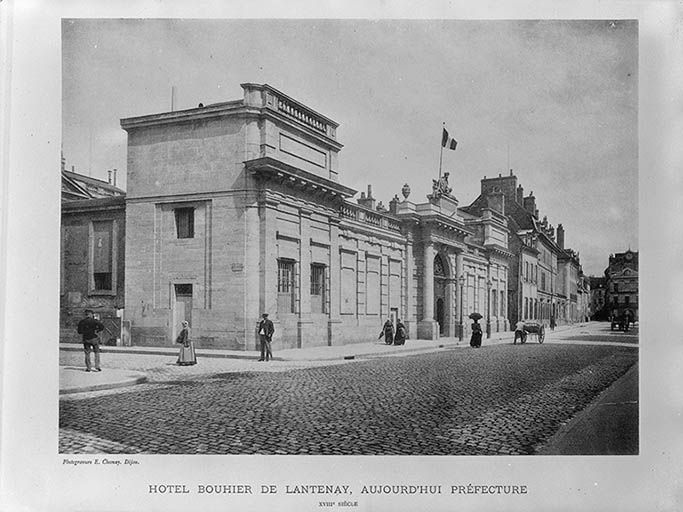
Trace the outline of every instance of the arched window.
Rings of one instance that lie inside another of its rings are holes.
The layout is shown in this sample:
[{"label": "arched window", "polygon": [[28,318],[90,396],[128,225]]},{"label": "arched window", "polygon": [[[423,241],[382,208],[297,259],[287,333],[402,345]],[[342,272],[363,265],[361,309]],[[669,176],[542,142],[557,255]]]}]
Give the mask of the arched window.
[{"label": "arched window", "polygon": [[443,261],[442,262],[441,255],[437,254],[434,259],[434,275],[437,276],[445,277],[446,276],[446,272]]}]

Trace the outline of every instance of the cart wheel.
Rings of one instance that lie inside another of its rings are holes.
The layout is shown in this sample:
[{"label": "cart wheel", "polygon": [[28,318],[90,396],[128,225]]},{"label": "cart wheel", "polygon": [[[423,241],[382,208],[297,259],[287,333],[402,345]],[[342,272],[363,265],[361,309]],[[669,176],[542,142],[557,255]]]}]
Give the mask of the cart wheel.
[{"label": "cart wheel", "polygon": [[543,326],[540,329],[538,336],[538,340],[541,345],[544,341],[545,335],[545,330]]}]

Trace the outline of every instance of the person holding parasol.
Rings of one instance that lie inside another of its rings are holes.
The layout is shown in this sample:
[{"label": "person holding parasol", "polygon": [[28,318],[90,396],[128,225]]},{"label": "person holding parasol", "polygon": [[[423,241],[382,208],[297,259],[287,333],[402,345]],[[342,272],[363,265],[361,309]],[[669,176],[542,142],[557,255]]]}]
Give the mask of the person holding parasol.
[{"label": "person holding parasol", "polygon": [[481,347],[482,341],[482,332],[481,325],[478,323],[482,316],[479,312],[474,312],[469,315],[469,318],[473,320],[471,338],[470,343],[470,347],[477,348]]}]

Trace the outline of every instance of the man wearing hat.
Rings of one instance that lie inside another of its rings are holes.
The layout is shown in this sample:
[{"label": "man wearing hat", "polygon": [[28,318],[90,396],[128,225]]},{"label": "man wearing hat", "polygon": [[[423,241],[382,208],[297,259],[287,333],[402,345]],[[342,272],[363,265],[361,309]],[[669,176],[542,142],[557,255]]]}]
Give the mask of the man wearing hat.
[{"label": "man wearing hat", "polygon": [[86,317],[80,321],[77,328],[77,332],[82,335],[82,340],[85,354],[86,372],[92,372],[90,356],[91,349],[95,354],[95,371],[101,371],[100,362],[99,332],[104,331],[104,325],[98,320],[94,318],[94,314],[92,310],[86,309],[85,311]]},{"label": "man wearing hat", "polygon": [[272,359],[272,351],[271,346],[272,336],[274,332],[273,322],[268,319],[268,313],[264,313],[258,327],[258,331],[260,338],[260,344],[261,356],[259,361],[267,361]]}]

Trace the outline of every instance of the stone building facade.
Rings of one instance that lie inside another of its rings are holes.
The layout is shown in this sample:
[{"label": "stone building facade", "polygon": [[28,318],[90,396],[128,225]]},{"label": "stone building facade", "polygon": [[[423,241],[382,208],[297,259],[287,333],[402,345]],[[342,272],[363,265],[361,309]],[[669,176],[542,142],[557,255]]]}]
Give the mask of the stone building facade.
[{"label": "stone building facade", "polygon": [[274,349],[360,342],[376,339],[386,318],[403,319],[412,338],[430,339],[468,335],[469,313],[480,312],[489,331],[508,330],[508,223],[493,199],[476,212],[463,211],[444,180],[434,180],[433,193],[420,203],[409,202],[409,188],[406,184],[387,209],[375,203],[370,189],[354,202],[356,191],[339,183],[339,155],[342,145],[336,140],[337,123],[266,84],[241,84],[245,95],[239,100],[184,110],[123,119],[120,124],[128,134],[125,258],[125,319],[129,323],[132,345],[171,345],[182,320],[188,319],[199,347],[251,350],[257,346],[256,326],[262,312],[268,312],[275,325]]},{"label": "stone building facade", "polygon": [[639,286],[638,263],[638,252],[634,252],[629,249],[625,252],[610,255],[609,260],[609,264],[605,272],[606,283],[605,300],[606,304],[611,316],[620,318],[627,309],[631,314],[631,318],[637,322],[639,318]]},{"label": "stone building facade", "polygon": [[115,344],[121,337],[121,313],[124,307],[125,255],[125,196],[117,196],[62,202],[61,223],[60,340],[64,342],[81,341],[76,329],[78,321],[84,318],[84,309],[92,309],[105,325],[106,330],[102,337],[105,343]]},{"label": "stone building facade", "polygon": [[102,337],[105,343],[114,344],[121,341],[121,316],[124,305],[125,266],[124,262],[125,240],[125,192],[115,185],[115,173],[109,172],[109,181],[104,181],[77,173],[72,166],[71,171],[66,169],[66,160],[62,154],[61,166],[60,305],[60,341],[65,342],[79,342],[81,337],[76,333],[76,324],[83,318],[85,309],[92,309],[105,325],[106,329]]},{"label": "stone building facade", "polygon": [[547,217],[540,218],[533,192],[527,195],[511,169],[509,175],[482,179],[480,195],[463,210],[477,215],[489,204],[499,205],[498,211],[505,217],[509,233],[509,250],[513,257],[509,260],[507,324],[514,326],[519,320],[537,321],[549,326],[552,317],[558,325],[577,322],[581,316],[579,312],[585,308],[585,303],[579,300],[581,266],[578,254],[564,247],[564,229],[561,223],[556,228],[549,224]]}]

